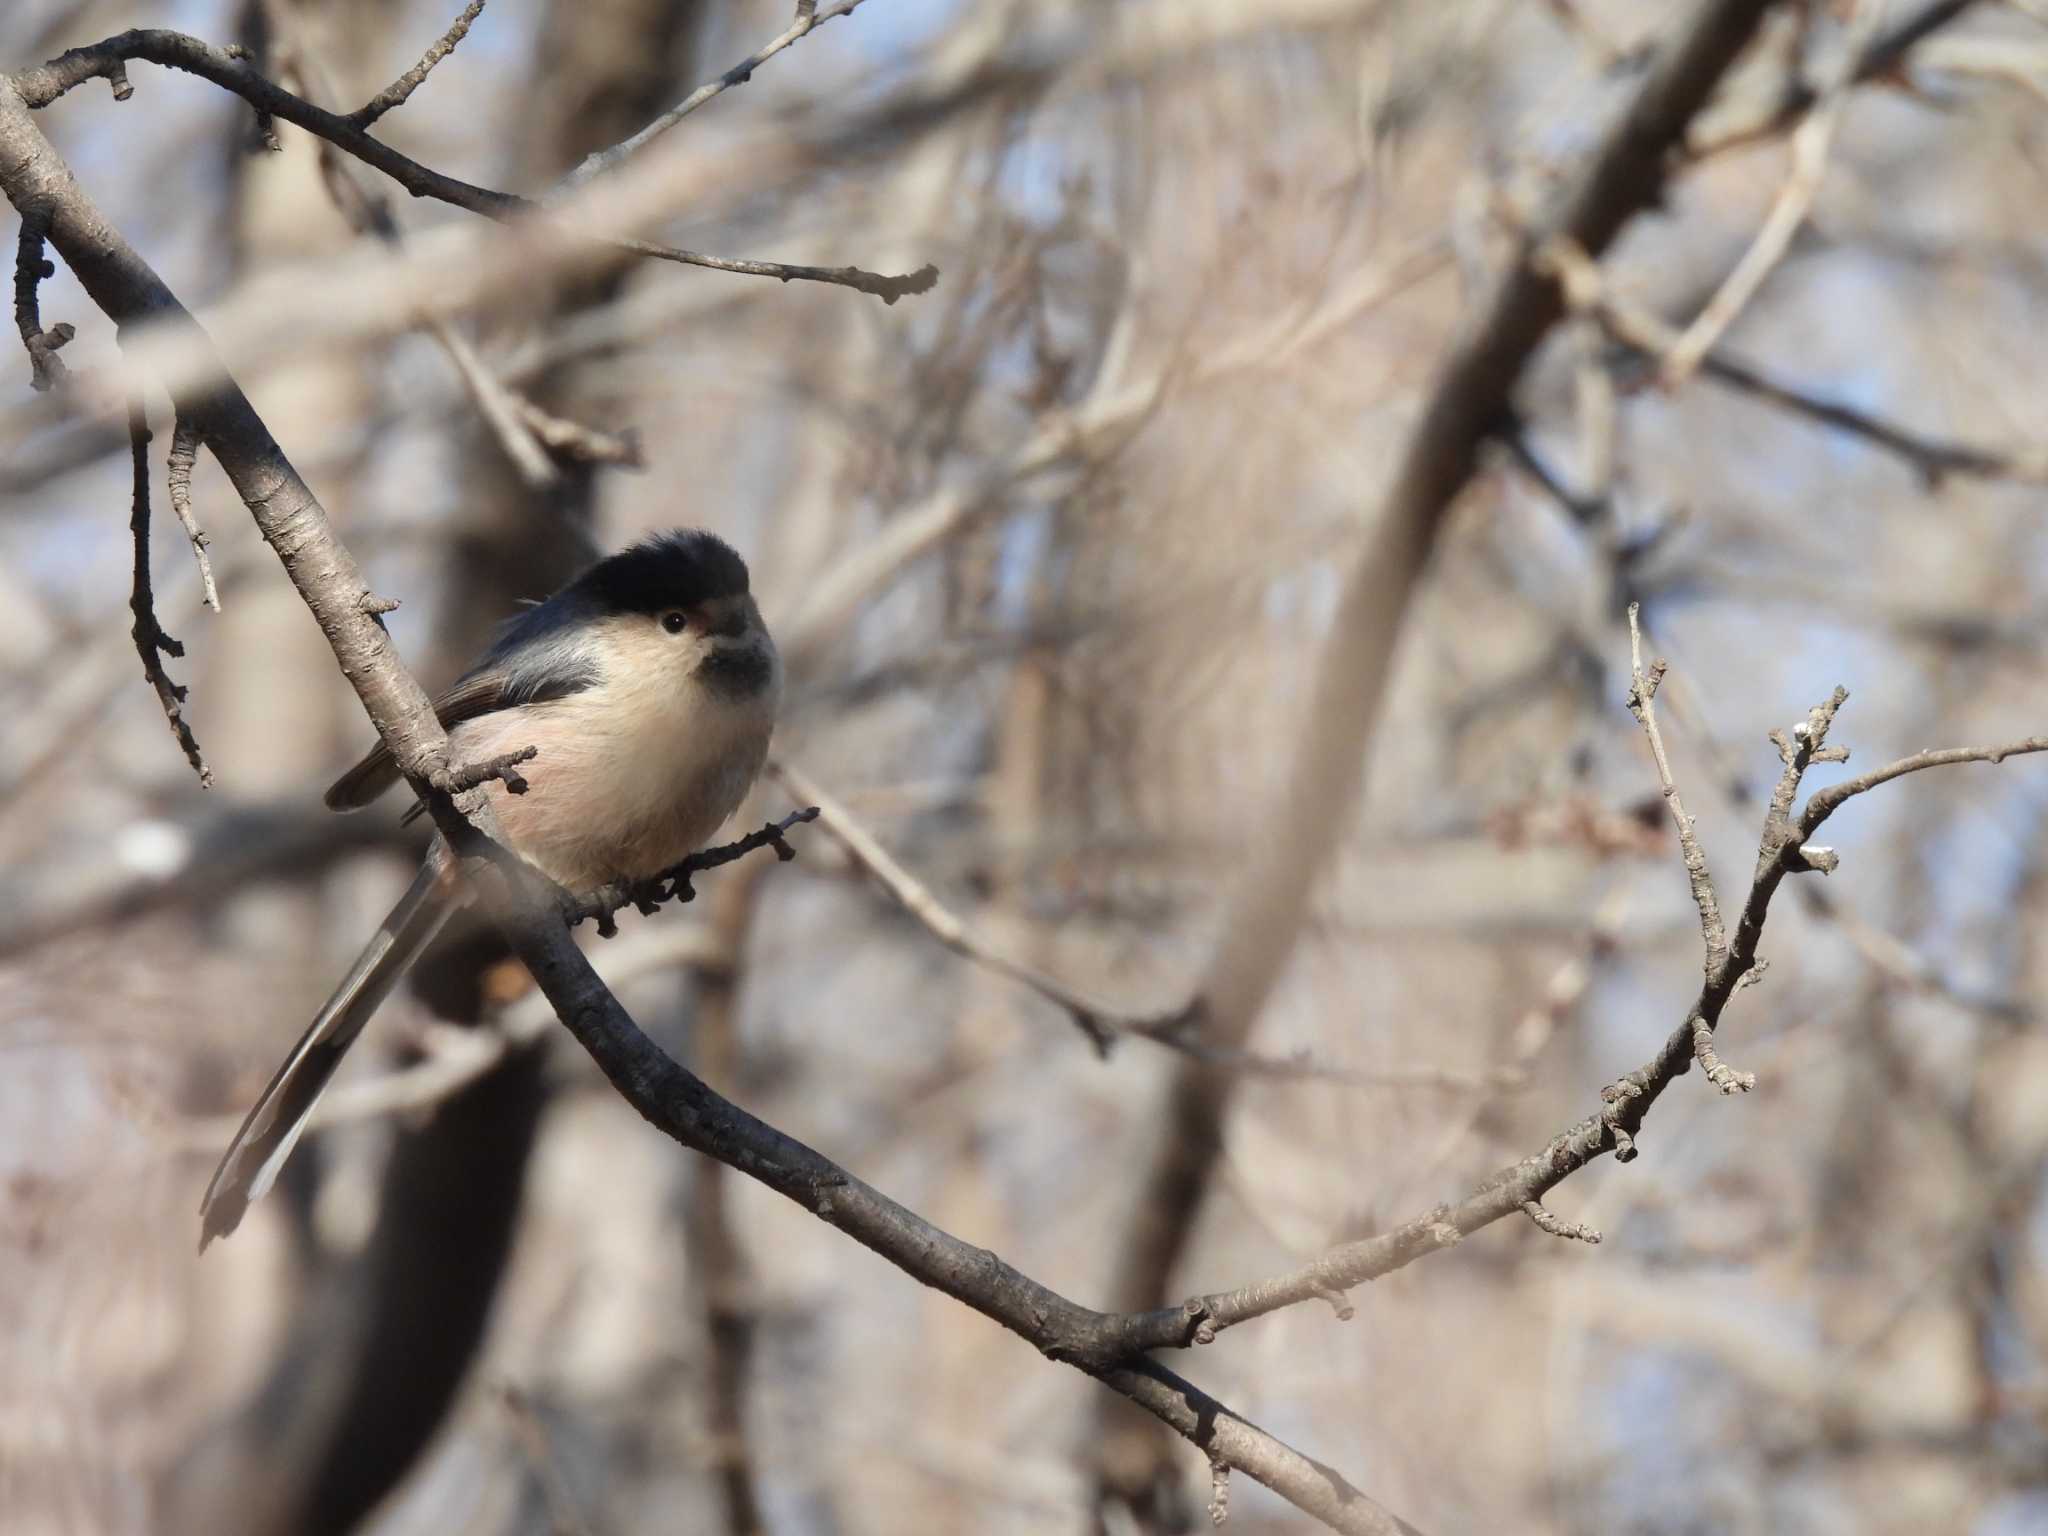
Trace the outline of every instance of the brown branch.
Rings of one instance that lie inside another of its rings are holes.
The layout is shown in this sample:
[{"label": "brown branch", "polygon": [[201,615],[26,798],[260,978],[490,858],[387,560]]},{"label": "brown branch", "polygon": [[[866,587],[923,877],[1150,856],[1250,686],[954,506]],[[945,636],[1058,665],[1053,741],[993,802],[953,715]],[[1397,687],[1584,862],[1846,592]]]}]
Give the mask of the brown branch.
[{"label": "brown branch", "polygon": [[1753,299],[1788,250],[1817,197],[1841,114],[1856,83],[1857,69],[1881,12],[1881,0],[1850,0],[1856,7],[1840,59],[1821,88],[1813,107],[1792,133],[1792,166],[1750,247],[1663,359],[1661,383],[1668,390],[1682,383]]},{"label": "brown branch", "polygon": [[[1932,490],[1948,475],[2048,485],[2048,451],[1977,445],[1934,438],[1851,406],[1798,388],[1718,349],[1701,358],[1699,373],[1706,379],[1778,405],[1825,426],[1848,432],[1907,462]],[[1556,241],[1538,257],[1564,281],[1585,293],[1588,307],[1612,339],[1650,364],[1659,365],[1677,343],[1679,332],[1655,314],[1614,289],[1584,252]]]},{"label": "brown branch", "polygon": [[32,365],[31,387],[38,392],[47,391],[65,378],[67,371],[57,351],[75,337],[75,327],[64,322],[46,331],[41,326],[37,288],[42,280],[55,275],[55,266],[45,258],[46,220],[33,208],[22,211],[14,281],[14,310],[18,331]]},{"label": "brown branch", "polygon": [[1029,1341],[1049,1358],[1072,1364],[1150,1411],[1210,1456],[1250,1475],[1334,1530],[1378,1536],[1412,1530],[1329,1467],[1310,1459],[1232,1412],[1200,1389],[1150,1361],[1133,1358],[1123,1329],[1033,1280],[986,1251],[945,1233],[821,1156],[716,1095],[648,1039],[599,979],[562,924],[555,903],[489,835],[495,827],[486,799],[474,791],[460,807],[430,782],[447,767],[447,743],[427,696],[401,662],[382,626],[362,607],[368,584],[323,511],[179,300],[92,204],[37,126],[20,91],[0,82],[0,191],[18,208],[32,203],[51,209],[49,237],[97,305],[121,326],[149,317],[170,325],[216,369],[210,389],[175,403],[191,417],[321,628],[373,725],[465,864],[485,906],[563,1021],[631,1105],[661,1131],[767,1185],[870,1248],[922,1283],[953,1296]]},{"label": "brown branch", "polygon": [[2048,736],[2037,736],[1994,747],[1972,747],[1926,750],[1815,793],[1809,800],[1798,822],[1801,839],[1808,838],[1847,800],[1900,777],[1930,768],[1980,762],[1991,764],[2002,763],[2008,757],[2048,751]]},{"label": "brown branch", "polygon": [[169,499],[190,543],[201,575],[204,606],[216,612],[220,612],[220,604],[210,559],[207,553],[210,538],[197,524],[191,506],[191,480],[199,447],[199,433],[188,419],[181,415],[175,421],[172,446],[168,455],[167,476]]},{"label": "brown branch", "polygon": [[348,121],[358,128],[367,129],[388,112],[403,104],[424,81],[433,68],[461,42],[485,7],[486,0],[471,1],[443,35],[432,44],[418,62],[361,108],[348,115]]},{"label": "brown branch", "polygon": [[[256,70],[238,50],[218,48],[186,34],[162,29],[136,29],[66,53],[48,63],[18,71],[10,78],[21,98],[31,109],[46,106],[86,80],[105,75],[135,59],[197,75],[243,98],[262,116],[290,122],[390,177],[413,196],[431,198],[504,224],[525,217],[559,223],[544,205],[524,197],[471,184],[430,169],[370,135],[351,118],[330,112],[283,88]],[[834,284],[873,294],[891,304],[904,295],[926,292],[937,280],[935,266],[896,277],[852,267],[828,268],[711,257],[645,241],[572,231],[578,239],[639,255],[737,273]]]},{"label": "brown branch", "polygon": [[516,770],[519,765],[532,760],[540,754],[537,746],[529,745],[520,749],[470,763],[438,769],[430,775],[430,781],[441,794],[453,797],[492,781],[502,781],[510,794],[523,795],[528,791],[528,783]]},{"label": "brown branch", "polygon": [[162,657],[183,658],[184,646],[162,629],[154,609],[149,550],[150,508],[148,444],[152,441],[139,391],[129,401],[129,430],[133,467],[131,530],[133,542],[133,575],[130,605],[133,618],[131,633],[146,676],[156,694],[171,731],[204,788],[212,788],[213,776],[189,725],[182,716],[189,689],[172,681],[163,666]]},{"label": "brown branch", "polygon": [[[1796,74],[1787,77],[1776,99],[1726,125],[1707,124],[1711,132],[1689,139],[1684,151],[1694,162],[1777,135],[1806,117],[1822,100],[1821,90]],[[1866,83],[1893,75],[1903,68],[1912,49],[1925,39],[1955,21],[1972,8],[1977,0],[1935,0],[1870,41],[1862,50],[1851,76],[1853,83]]]}]

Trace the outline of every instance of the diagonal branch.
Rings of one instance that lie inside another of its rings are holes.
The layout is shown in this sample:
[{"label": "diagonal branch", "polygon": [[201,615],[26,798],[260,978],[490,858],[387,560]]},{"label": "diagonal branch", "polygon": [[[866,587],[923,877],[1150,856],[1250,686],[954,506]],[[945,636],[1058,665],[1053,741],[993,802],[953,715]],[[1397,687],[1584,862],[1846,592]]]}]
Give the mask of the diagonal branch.
[{"label": "diagonal branch", "polygon": [[[1689,159],[1700,160],[1777,135],[1812,112],[1822,99],[1822,89],[1796,74],[1786,80],[1775,99],[1726,123],[1703,124],[1706,131],[1688,138],[1685,151]],[[1881,80],[1900,72],[1917,44],[1961,18],[1978,0],[1932,0],[1866,43],[1857,56],[1851,79],[1856,85]]]},{"label": "diagonal branch", "polygon": [[1792,167],[1756,236],[1744,255],[1664,358],[1661,382],[1666,389],[1675,388],[1686,379],[1757,294],[1790,247],[1818,195],[1840,118],[1857,81],[1858,65],[1884,9],[1884,0],[1851,0],[1857,7],[1839,63],[1834,67],[1813,108],[1798,125],[1791,138]]},{"label": "diagonal branch", "polygon": [[[1661,656],[1644,668],[1638,604],[1630,603],[1628,610],[1631,650],[1631,684],[1627,705],[1641,726],[1650,745],[1664,799],[1673,817],[1694,902],[1699,912],[1704,948],[1704,969],[1710,982],[1726,963],[1729,949],[1725,925],[1693,818],[1686,813],[1673,776],[1655,712],[1654,698],[1669,666]],[[1750,1091],[1755,1085],[1755,1075],[1735,1071],[1721,1062],[1713,1049],[1711,1024],[1697,1014],[1688,1020],[1697,1059],[1712,1081],[1725,1093]]]},{"label": "diagonal branch", "polygon": [[749,81],[755,69],[826,22],[845,16],[859,7],[865,0],[840,0],[821,9],[815,0],[799,0],[793,25],[720,76],[697,87],[689,95],[622,142],[587,155],[565,179],[565,186],[574,187],[617,166],[673,127],[704,104],[726,90]]},{"label": "diagonal branch", "polygon": [[445,33],[431,45],[419,61],[365,105],[347,117],[358,128],[367,129],[388,112],[403,104],[424,81],[433,68],[461,42],[485,7],[486,0],[472,0]]},{"label": "diagonal branch", "polygon": [[1833,867],[1832,851],[1812,848],[1810,837],[1845,800],[1902,776],[1931,768],[2048,752],[2048,735],[2000,745],[1929,750],[1813,794],[1796,815],[1791,808],[1804,773],[1813,762],[1842,761],[1847,753],[1824,742],[1847,693],[1839,688],[1788,733],[1778,732],[1785,765],[1767,810],[1756,869],[1725,958],[1655,1057],[1603,1089],[1601,1109],[1561,1131],[1534,1154],[1499,1170],[1457,1205],[1432,1208],[1389,1231],[1332,1249],[1292,1270],[1230,1290],[1194,1296],[1179,1305],[1104,1319],[1102,1329],[1136,1351],[1206,1344],[1226,1329],[1289,1306],[1324,1299],[1395,1271],[1506,1217],[1524,1213],[1555,1234],[1593,1241],[1592,1229],[1561,1221],[1541,1205],[1544,1195],[1606,1152],[1625,1163],[1637,1157],[1635,1138],[1655,1101],[1700,1058],[1698,1030],[1716,1030],[1728,1001],[1760,971],[1758,948],[1772,898],[1786,874]]}]

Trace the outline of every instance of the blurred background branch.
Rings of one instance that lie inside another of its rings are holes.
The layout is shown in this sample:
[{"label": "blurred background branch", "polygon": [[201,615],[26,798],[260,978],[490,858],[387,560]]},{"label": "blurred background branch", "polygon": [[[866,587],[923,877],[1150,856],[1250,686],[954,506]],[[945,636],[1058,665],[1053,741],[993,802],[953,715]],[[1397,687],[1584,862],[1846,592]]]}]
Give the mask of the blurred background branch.
[{"label": "blurred background branch", "polygon": [[[738,542],[794,666],[781,747],[930,901],[876,900],[877,866],[817,835],[770,879],[744,861],[592,955],[657,1043],[733,1099],[1065,1295],[1152,1304],[1299,1273],[1356,1244],[1443,1245],[1472,1197],[1533,1215],[1497,1183],[1647,1052],[1692,1061],[1702,930],[1624,705],[1629,603],[1663,656],[1666,748],[1717,880],[1757,857],[1747,819],[1784,767],[1762,734],[1849,682],[1859,760],[2036,738],[2047,609],[2040,487],[2038,7],[1777,5],[1687,135],[1661,203],[1614,242],[1535,243],[1700,8],[1360,0],[912,7],[881,0],[708,96],[803,22],[787,4],[530,3],[484,8],[373,138],[410,165],[546,202],[548,220],[501,226],[381,188],[274,110],[268,152],[250,100],[140,65],[50,104],[35,121],[208,329],[357,554],[398,646],[432,685],[591,552],[682,521]],[[72,272],[21,264],[54,388],[0,401],[0,1367],[5,1503],[32,1530],[1162,1530],[1208,1526],[1211,1466],[1102,1429],[1098,1393],[757,1187],[648,1134],[548,1026],[491,934],[459,935],[390,1016],[289,1186],[196,1270],[189,1221],[211,1143],[410,868],[390,818],[324,818],[310,789],[362,747],[361,712],[204,457],[188,483],[223,607],[211,612],[184,532],[156,529],[153,596],[217,782],[205,797],[165,735],[129,638],[130,375]],[[1593,1250],[1517,1221],[1355,1294],[1221,1331],[1191,1364],[1236,1411],[1332,1461],[1425,1529],[2031,1529],[2044,1506],[2039,1247],[2048,1161],[2041,777],[2019,763],[1906,777],[1830,822],[1837,876],[1792,882],[1728,1046],[1756,1092],[1666,1094],[1626,1169],[1575,1176],[1550,1225],[1602,1232]],[[247,54],[224,65],[339,117],[411,75],[462,8],[413,0],[193,0],[152,19]],[[1496,370],[1422,574],[1361,617],[1401,636],[1376,675],[1333,670],[1359,570],[1450,360],[1483,341],[1502,284],[1535,284],[1527,363]],[[1677,332],[1738,267],[1788,180],[1789,137],[1850,77],[1801,221],[1689,382],[1659,379]],[[584,231],[774,263],[946,275],[906,304],[635,260]],[[130,14],[86,0],[0,15],[9,69],[121,31]],[[1364,787],[1315,815],[1283,748],[1342,725],[1317,698],[1319,669],[1373,726],[1330,763]],[[1020,975],[1132,1008],[1176,1047],[1096,1053]],[[1141,1242],[1150,1169],[1197,1149],[1167,1260]],[[127,326],[120,350],[180,391],[212,376],[209,360]],[[575,169],[699,96],[686,124],[583,184]],[[1240,1485],[1229,1525],[1291,1531],[1308,1517]],[[1177,1082],[1225,1085],[1197,1138],[1175,1130]],[[1286,864],[1287,903],[1217,872]],[[1306,869],[1275,832],[1316,821]],[[1118,1297],[1141,1250],[1151,1294]]]}]

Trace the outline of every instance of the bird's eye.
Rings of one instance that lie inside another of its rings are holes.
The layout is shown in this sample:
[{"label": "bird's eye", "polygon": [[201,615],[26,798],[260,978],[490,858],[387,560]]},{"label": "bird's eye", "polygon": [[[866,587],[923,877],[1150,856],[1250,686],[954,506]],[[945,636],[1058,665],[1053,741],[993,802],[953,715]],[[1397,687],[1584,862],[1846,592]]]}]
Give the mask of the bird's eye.
[{"label": "bird's eye", "polygon": [[670,610],[661,616],[661,625],[666,632],[672,635],[683,633],[687,626],[687,617],[681,610]]}]

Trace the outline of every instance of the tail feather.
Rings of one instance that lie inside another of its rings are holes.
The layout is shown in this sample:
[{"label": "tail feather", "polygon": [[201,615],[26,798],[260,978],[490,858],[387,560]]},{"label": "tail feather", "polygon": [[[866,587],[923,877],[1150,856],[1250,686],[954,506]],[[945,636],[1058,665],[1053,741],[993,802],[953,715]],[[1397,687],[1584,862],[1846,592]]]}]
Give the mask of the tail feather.
[{"label": "tail feather", "polygon": [[226,1152],[203,1197],[200,1249],[236,1228],[249,1204],[267,1192],[306,1126],[311,1113],[343,1057],[375,1011],[461,902],[431,858],[410,888],[391,911],[252,1108]]}]

